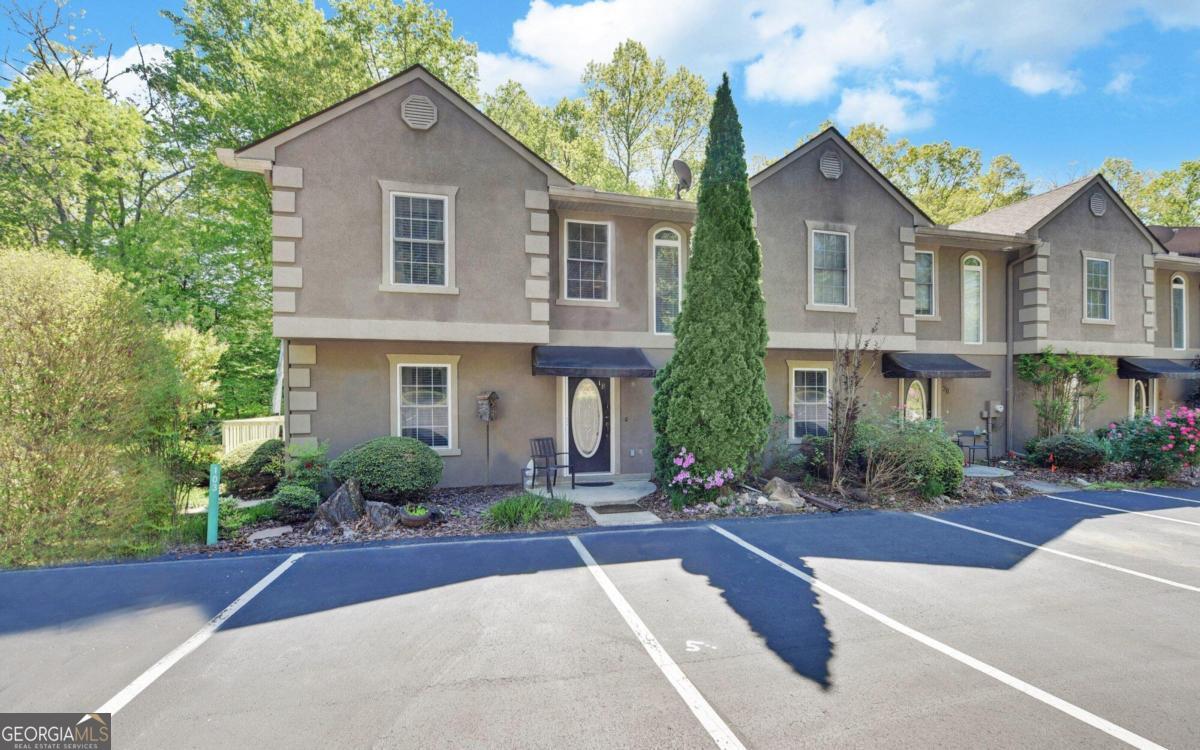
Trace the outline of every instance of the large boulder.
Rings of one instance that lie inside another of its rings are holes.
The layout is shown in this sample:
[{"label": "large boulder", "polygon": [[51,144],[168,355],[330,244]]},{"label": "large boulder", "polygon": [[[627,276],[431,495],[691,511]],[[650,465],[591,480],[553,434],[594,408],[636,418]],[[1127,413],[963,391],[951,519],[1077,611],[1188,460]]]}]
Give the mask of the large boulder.
[{"label": "large boulder", "polygon": [[381,530],[392,528],[403,519],[400,507],[388,503],[377,501],[365,501],[365,514],[371,527]]},{"label": "large boulder", "polygon": [[359,488],[359,483],[355,480],[351,479],[342,484],[329,498],[318,506],[314,520],[314,526],[326,524],[332,527],[356,522],[366,514],[366,502]]},{"label": "large boulder", "polygon": [[763,491],[772,503],[777,503],[787,509],[797,509],[805,505],[804,499],[792,485],[782,478],[774,477],[764,486]]}]

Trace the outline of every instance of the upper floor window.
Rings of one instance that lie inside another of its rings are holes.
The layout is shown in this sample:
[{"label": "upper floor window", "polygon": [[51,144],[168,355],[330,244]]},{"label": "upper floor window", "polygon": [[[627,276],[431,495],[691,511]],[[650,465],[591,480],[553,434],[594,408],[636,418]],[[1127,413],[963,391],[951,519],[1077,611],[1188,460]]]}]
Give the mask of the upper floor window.
[{"label": "upper floor window", "polygon": [[835,306],[850,306],[850,237],[849,233],[820,230],[813,230],[811,234],[810,272],[811,284],[811,304]]},{"label": "upper floor window", "polygon": [[1184,278],[1178,274],[1171,278],[1170,291],[1171,313],[1171,332],[1172,348],[1178,350],[1186,349],[1187,336],[1186,327],[1186,284]]},{"label": "upper floor window", "polygon": [[1099,321],[1111,321],[1111,260],[1098,258],[1085,257],[1085,319]]},{"label": "upper floor window", "polygon": [[915,308],[915,314],[919,316],[932,316],[936,314],[935,259],[934,253],[930,251],[917,251],[915,258],[916,299]]},{"label": "upper floor window", "polygon": [[392,197],[393,210],[392,219],[393,261],[392,284],[445,286],[447,275],[446,238],[447,200],[444,196],[436,196],[394,193]]},{"label": "upper floor window", "polygon": [[591,300],[608,301],[610,297],[611,268],[609,238],[609,224],[603,223],[568,220],[565,225],[566,231],[564,274],[565,298],[571,300]]},{"label": "upper floor window", "polygon": [[679,233],[673,229],[665,228],[654,233],[652,240],[653,274],[653,332],[659,334],[669,334],[673,332],[673,326],[681,308],[682,284],[682,241]]},{"label": "upper floor window", "polygon": [[968,255],[963,258],[961,265],[962,307],[962,334],[964,343],[981,345],[984,341],[984,266],[982,258],[976,255]]}]

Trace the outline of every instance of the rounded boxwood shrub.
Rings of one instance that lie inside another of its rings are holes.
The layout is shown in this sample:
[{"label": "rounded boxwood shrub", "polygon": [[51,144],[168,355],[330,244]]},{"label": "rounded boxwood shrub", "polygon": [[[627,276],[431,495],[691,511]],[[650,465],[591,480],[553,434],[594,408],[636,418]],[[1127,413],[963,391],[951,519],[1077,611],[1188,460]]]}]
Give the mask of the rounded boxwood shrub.
[{"label": "rounded boxwood shrub", "polygon": [[1079,432],[1069,432],[1048,437],[1038,441],[1029,455],[1034,462],[1042,466],[1056,465],[1065,468],[1079,470],[1092,470],[1098,468],[1108,460],[1108,448],[1106,443],[1090,434]]},{"label": "rounded boxwood shrub", "polygon": [[917,492],[922,496],[928,498],[957,493],[963,481],[963,465],[964,459],[962,450],[944,430],[942,424],[935,419],[922,422],[908,423],[901,429],[893,449],[904,458],[909,474],[913,479]]},{"label": "rounded boxwood shrub", "polygon": [[419,502],[442,478],[443,460],[433,449],[416,439],[403,437],[380,437],[359,445],[344,453],[330,463],[330,472],[339,484],[351,479],[357,480],[363,495],[366,499],[395,503]]},{"label": "rounded boxwood shrub", "polygon": [[221,465],[222,476],[226,483],[227,491],[231,494],[243,497],[256,497],[268,495],[277,486],[284,458],[284,445],[281,439],[266,439],[245,443],[233,449],[222,458]]},{"label": "rounded boxwood shrub", "polygon": [[273,500],[277,508],[282,511],[300,512],[313,510],[320,504],[321,496],[316,490],[309,486],[301,484],[287,484],[277,488]]}]

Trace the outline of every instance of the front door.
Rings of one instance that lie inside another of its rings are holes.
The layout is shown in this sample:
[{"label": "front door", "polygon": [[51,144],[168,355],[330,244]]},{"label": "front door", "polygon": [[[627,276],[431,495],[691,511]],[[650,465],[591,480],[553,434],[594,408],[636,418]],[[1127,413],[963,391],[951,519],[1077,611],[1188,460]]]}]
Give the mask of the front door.
[{"label": "front door", "polygon": [[569,401],[567,413],[570,462],[574,474],[611,473],[610,428],[610,378],[589,378],[569,377],[568,382]]}]

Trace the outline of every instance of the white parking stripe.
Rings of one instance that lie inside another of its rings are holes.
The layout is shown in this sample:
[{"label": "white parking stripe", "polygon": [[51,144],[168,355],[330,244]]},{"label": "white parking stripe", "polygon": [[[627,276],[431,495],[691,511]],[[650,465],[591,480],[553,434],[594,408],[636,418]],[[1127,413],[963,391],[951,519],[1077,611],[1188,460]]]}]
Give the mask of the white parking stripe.
[{"label": "white parking stripe", "polygon": [[1200,522],[1189,521],[1145,512],[1126,509],[1112,506],[1049,495],[1042,495],[1045,497],[1065,502],[1102,509],[1152,518],[1164,521],[1200,527]]},{"label": "white parking stripe", "polygon": [[1200,587],[1194,586],[1153,575],[1114,565],[1090,558],[1047,547],[960,523],[955,522],[918,512],[912,515],[925,519],[975,533],[1060,556],[1099,567],[1197,593],[1200,593]]},{"label": "white parking stripe", "polygon": [[1123,489],[1124,492],[1174,500],[1197,504],[1200,504],[1200,500],[1196,500],[1174,496],[1130,489]]},{"label": "white parking stripe", "polygon": [[794,576],[806,582],[815,589],[833,597],[884,625],[1004,684],[1134,747],[1163,749],[1160,745],[992,666],[897,621],[842,592],[812,577],[736,535],[711,523],[709,528]]},{"label": "white parking stripe", "polygon": [[742,743],[673,660],[615,586],[576,535],[569,535],[568,539],[600,586],[652,659],[720,749],[746,750]]},{"label": "white parking stripe", "polygon": [[210,620],[186,641],[174,649],[148,669],[99,708],[95,712],[116,714],[170,668],[209,639],[219,627],[300,559],[306,553],[294,553]]}]

